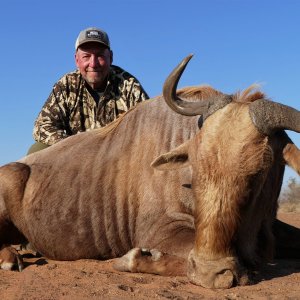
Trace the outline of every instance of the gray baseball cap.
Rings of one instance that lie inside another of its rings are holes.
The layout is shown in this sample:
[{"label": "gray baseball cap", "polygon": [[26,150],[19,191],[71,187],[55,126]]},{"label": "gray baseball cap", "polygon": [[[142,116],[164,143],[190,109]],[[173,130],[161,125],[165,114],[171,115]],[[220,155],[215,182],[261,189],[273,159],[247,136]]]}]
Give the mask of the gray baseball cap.
[{"label": "gray baseball cap", "polygon": [[106,46],[106,47],[110,48],[110,43],[109,38],[106,32],[98,28],[94,27],[90,27],[90,28],[85,29],[80,32],[76,40],[75,47],[76,51],[78,48],[78,47],[85,43],[92,42],[97,42],[101,44]]}]

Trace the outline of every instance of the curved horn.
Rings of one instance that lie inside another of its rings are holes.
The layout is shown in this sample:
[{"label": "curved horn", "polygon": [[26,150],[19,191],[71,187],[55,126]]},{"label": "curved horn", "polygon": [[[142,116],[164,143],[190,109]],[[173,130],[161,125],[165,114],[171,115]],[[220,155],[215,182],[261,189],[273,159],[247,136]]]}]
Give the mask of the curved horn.
[{"label": "curved horn", "polygon": [[250,115],[252,120],[254,124],[261,133],[268,135],[280,130],[290,130],[300,133],[300,112],[297,110],[291,107],[264,99],[260,99],[250,104]]},{"label": "curved horn", "polygon": [[193,56],[194,55],[190,54],[184,59],[182,61],[170,74],[165,81],[163,88],[163,95],[166,102],[171,109],[180,114],[188,116],[193,116],[203,114],[203,112],[207,111],[208,105],[207,101],[195,102],[191,102],[185,101],[179,98],[176,93],[177,86],[180,78],[188,63]]},{"label": "curved horn", "polygon": [[231,96],[223,95],[215,99],[210,98],[210,99],[193,102],[186,101],[179,98],[176,93],[177,86],[181,76],[187,65],[193,55],[190,54],[174,69],[165,81],[163,88],[163,95],[166,102],[169,107],[176,112],[180,114],[188,116],[205,115],[205,118],[217,110],[223,107],[228,104],[232,100]]}]

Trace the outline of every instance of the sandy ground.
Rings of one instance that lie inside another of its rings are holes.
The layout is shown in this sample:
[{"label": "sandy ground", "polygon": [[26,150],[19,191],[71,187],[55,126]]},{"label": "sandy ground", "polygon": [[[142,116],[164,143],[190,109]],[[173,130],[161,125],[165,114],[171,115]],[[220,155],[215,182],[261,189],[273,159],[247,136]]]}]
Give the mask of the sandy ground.
[{"label": "sandy ground", "polygon": [[[22,300],[31,299],[41,300],[60,299],[171,299],[177,300],[218,299],[300,299],[300,260],[280,260],[266,266],[257,277],[255,283],[250,286],[232,288],[228,290],[209,290],[190,284],[186,277],[163,277],[146,274],[120,273],[112,269],[112,261],[81,260],[73,262],[50,261],[44,258],[29,258],[25,259],[26,267],[23,272],[15,272],[0,270],[0,300],[18,299]],[[300,227],[300,214],[294,213],[281,213],[279,218],[288,223]]]}]

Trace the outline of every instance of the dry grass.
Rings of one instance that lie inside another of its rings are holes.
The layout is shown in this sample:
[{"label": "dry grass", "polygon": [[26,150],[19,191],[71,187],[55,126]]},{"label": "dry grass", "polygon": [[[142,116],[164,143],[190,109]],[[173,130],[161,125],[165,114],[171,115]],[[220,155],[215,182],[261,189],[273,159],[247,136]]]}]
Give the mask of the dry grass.
[{"label": "dry grass", "polygon": [[289,212],[300,213],[300,203],[299,201],[295,203],[296,202],[290,201],[280,201],[279,203],[279,207],[278,211],[281,212]]}]

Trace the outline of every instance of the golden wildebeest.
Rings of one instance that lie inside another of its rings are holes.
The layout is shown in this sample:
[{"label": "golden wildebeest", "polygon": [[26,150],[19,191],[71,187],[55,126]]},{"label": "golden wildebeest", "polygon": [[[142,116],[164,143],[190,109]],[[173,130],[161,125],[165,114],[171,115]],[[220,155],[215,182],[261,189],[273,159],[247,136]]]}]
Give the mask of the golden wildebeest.
[{"label": "golden wildebeest", "polygon": [[185,88],[176,92],[177,84],[191,56],[189,56],[171,73],[165,83],[163,95],[138,105],[113,123],[103,129],[95,130],[70,137],[46,149],[0,168],[0,243],[3,247],[1,261],[4,268],[10,268],[12,261],[21,262],[18,254],[4,245],[29,242],[38,252],[49,258],[59,260],[74,260],[84,258],[117,258],[115,268],[122,271],[174,274],[180,269],[185,270],[191,282],[209,288],[228,288],[236,284],[247,284],[249,271],[263,260],[271,259],[274,248],[281,257],[299,256],[300,242],[298,230],[276,220],[277,200],[281,187],[285,165],[289,165],[300,173],[299,151],[284,131],[288,129],[300,132],[300,113],[292,108],[265,99],[265,95],[253,87],[233,95],[226,95],[207,86]]}]

